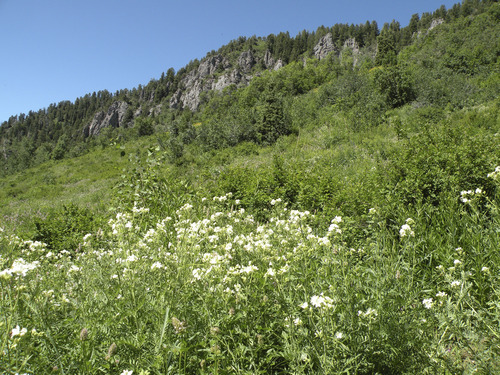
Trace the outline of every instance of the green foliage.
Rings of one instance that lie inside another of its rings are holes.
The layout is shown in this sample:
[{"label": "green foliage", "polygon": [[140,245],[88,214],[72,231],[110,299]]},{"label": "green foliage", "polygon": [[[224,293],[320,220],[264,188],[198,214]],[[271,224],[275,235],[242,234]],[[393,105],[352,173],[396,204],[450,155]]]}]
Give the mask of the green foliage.
[{"label": "green foliage", "polygon": [[257,128],[258,136],[264,144],[273,144],[280,136],[289,134],[289,127],[285,118],[283,107],[283,101],[275,92],[270,92],[265,95],[259,113],[259,118]]},{"label": "green foliage", "polygon": [[394,34],[388,31],[387,31],[380,34],[377,38],[377,53],[375,61],[376,65],[391,66],[397,64],[397,57],[396,44],[394,38]]},{"label": "green foliage", "polygon": [[45,218],[34,218],[33,222],[35,229],[34,240],[43,242],[47,245],[47,249],[58,252],[65,250],[76,253],[81,246],[83,236],[89,233],[95,232],[101,223],[99,219],[88,209],[79,207],[73,204],[65,205],[61,208],[50,211]]},{"label": "green foliage", "polygon": [[488,171],[500,156],[496,141],[493,135],[498,129],[498,109],[495,105],[486,110],[475,110],[468,113],[466,117],[456,115],[437,123],[432,120],[438,111],[423,109],[416,112],[407,126],[413,128],[414,135],[402,140],[403,145],[393,159],[389,174],[384,174],[383,178],[389,182],[388,187],[397,197],[395,201],[413,205],[419,203],[429,203],[437,206],[443,198],[442,194],[451,192],[457,196],[460,191],[479,187],[491,191],[491,187],[487,175]]},{"label": "green foliage", "polygon": [[154,132],[154,126],[153,119],[149,117],[147,118],[141,117],[134,119],[134,126],[137,130],[138,137],[152,135]]},{"label": "green foliage", "polygon": [[[413,209],[403,205],[392,223],[384,222],[384,206],[365,213],[365,238],[357,247],[349,246],[352,218],[329,217],[324,228],[317,227],[316,217],[308,211],[290,210],[280,198],[267,201],[268,220],[260,223],[240,206],[244,203],[230,193],[210,198],[188,194],[171,203],[170,210],[159,217],[132,196],[127,209],[120,210],[97,230],[83,237],[80,255],[50,255],[46,246],[0,232],[0,242],[5,250],[0,261],[2,291],[0,309],[5,319],[0,326],[4,356],[0,369],[5,372],[42,372],[45,367],[65,372],[97,374],[147,371],[152,374],[209,372],[268,373],[447,373],[465,372],[494,373],[498,371],[498,290],[499,194],[490,197],[488,212],[475,211],[477,197],[466,203],[449,201],[435,210],[423,206]],[[284,159],[274,158],[272,183],[280,187],[287,184]],[[142,188],[155,192],[158,181],[149,177]],[[500,166],[488,176],[495,185],[500,178]],[[158,194],[150,203],[168,198]]]},{"label": "green foliage", "polygon": [[[154,118],[136,118],[137,128],[111,130],[98,139],[87,140],[89,148],[79,150],[63,130],[64,113],[74,113],[69,102],[50,109],[56,142],[22,138],[32,121],[19,117],[0,133],[11,132],[20,140],[0,143],[2,155],[11,154],[19,165],[34,165],[27,155],[33,151],[43,165],[0,180],[0,348],[2,373],[166,374],[217,373],[266,374],[345,373],[368,374],[492,374],[500,372],[499,308],[500,180],[498,73],[496,36],[497,2],[470,2],[412,18],[410,35],[396,22],[383,26],[398,56],[373,69],[373,62],[358,67],[334,57],[289,64],[280,70],[263,73],[244,88],[231,87],[219,93],[207,94],[199,111],[167,111]],[[224,48],[234,62],[243,49],[263,54],[267,50],[290,59],[306,57],[319,38],[330,31],[337,44],[354,34],[368,49],[379,33],[375,23],[362,26],[321,28],[315,33],[302,32],[295,40],[285,33],[267,39],[239,38]],[[152,103],[165,104],[183,76],[200,65],[197,59],[176,74],[172,71],[132,93],[122,92],[114,95],[137,105],[142,101],[145,114]],[[482,46],[486,51],[445,49],[452,38]],[[66,154],[88,152],[74,159],[48,160],[59,141]],[[137,137],[142,120],[145,127],[155,124],[156,136]],[[103,95],[99,100],[88,98],[74,108],[109,102],[113,96]],[[436,16],[448,21],[434,30],[427,30]],[[15,164],[6,164],[4,171],[15,170]],[[89,117],[96,107],[88,106]]]},{"label": "green foliage", "polygon": [[416,93],[414,89],[413,79],[407,68],[398,65],[384,68],[377,68],[374,72],[374,80],[385,100],[385,101],[390,108],[396,108],[408,103],[409,103],[416,98]]}]

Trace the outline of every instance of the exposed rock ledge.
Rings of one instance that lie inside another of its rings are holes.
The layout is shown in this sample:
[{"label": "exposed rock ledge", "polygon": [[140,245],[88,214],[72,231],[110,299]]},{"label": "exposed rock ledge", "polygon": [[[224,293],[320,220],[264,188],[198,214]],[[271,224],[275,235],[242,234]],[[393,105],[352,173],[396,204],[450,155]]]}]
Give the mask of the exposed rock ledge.
[{"label": "exposed rock ledge", "polygon": [[129,106],[126,102],[121,101],[117,101],[111,105],[106,113],[104,111],[100,111],[95,114],[93,119],[90,124],[85,127],[83,131],[85,137],[98,135],[102,129],[108,126],[117,127],[124,126],[124,118]]},{"label": "exposed rock ledge", "polygon": [[[213,90],[221,91],[225,88],[231,85],[243,86],[248,84],[252,77],[251,73],[253,68],[260,60],[256,58],[252,51],[248,50],[241,53],[234,68],[225,57],[220,55],[212,56],[203,60],[200,64],[197,69],[190,71],[181,81],[181,88],[174,93],[170,101],[170,107],[173,108],[185,107],[191,110],[196,110],[200,104],[200,96],[202,92]],[[272,68],[277,69],[283,65],[282,61],[275,62],[268,50],[261,61],[266,68]]]}]

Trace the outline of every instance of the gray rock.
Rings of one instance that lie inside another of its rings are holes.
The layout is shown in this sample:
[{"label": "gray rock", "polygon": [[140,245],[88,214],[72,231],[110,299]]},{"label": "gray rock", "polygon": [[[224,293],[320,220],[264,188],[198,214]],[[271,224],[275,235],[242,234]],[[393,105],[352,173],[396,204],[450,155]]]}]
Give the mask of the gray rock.
[{"label": "gray rock", "polygon": [[[231,67],[229,61],[224,57],[220,55],[215,55],[202,60],[197,69],[191,71],[181,80],[180,85],[183,89],[177,90],[173,95],[170,101],[170,108],[180,108],[181,106],[192,110],[196,110],[200,103],[200,96],[202,92],[213,89],[215,82],[214,73],[223,72]],[[221,83],[222,87],[224,84],[222,81]]]},{"label": "gray rock", "polygon": [[199,78],[203,78],[207,76],[212,75],[217,72],[218,69],[224,70],[230,67],[228,60],[224,57],[220,55],[217,55],[204,59],[200,64],[197,70],[197,75]]},{"label": "gray rock", "polygon": [[444,19],[440,18],[436,18],[438,19],[433,19],[430,26],[428,30],[430,30],[429,31],[442,24],[445,22]]},{"label": "gray rock", "polygon": [[112,104],[108,109],[106,113],[104,111],[100,111],[95,114],[93,119],[89,125],[84,128],[84,134],[87,138],[87,136],[94,136],[99,134],[103,128],[110,126],[117,127],[124,126],[123,120],[128,109],[128,103],[121,101],[117,101]]},{"label": "gray rock", "polygon": [[240,68],[241,68],[243,72],[250,72],[253,67],[254,66],[256,61],[251,51],[244,51],[246,52],[242,52],[238,59],[238,64]]},{"label": "gray rock", "polygon": [[266,50],[263,59],[264,64],[268,69],[273,67],[275,64],[276,63],[270,51],[268,50]]},{"label": "gray rock", "polygon": [[156,106],[149,109],[149,116],[155,116],[161,113],[161,104],[157,105]]},{"label": "gray rock", "polygon": [[360,48],[358,44],[355,39],[356,38],[348,38],[344,43],[343,48],[351,48],[354,54],[359,54],[360,50]]},{"label": "gray rock", "polygon": [[283,67],[284,65],[283,61],[280,59],[278,59],[278,60],[274,66],[274,68],[273,68],[275,71]]},{"label": "gray rock", "polygon": [[326,57],[329,53],[333,52],[337,53],[339,52],[333,41],[331,33],[328,33],[320,39],[316,46],[313,49],[315,57],[321,60],[322,59]]}]

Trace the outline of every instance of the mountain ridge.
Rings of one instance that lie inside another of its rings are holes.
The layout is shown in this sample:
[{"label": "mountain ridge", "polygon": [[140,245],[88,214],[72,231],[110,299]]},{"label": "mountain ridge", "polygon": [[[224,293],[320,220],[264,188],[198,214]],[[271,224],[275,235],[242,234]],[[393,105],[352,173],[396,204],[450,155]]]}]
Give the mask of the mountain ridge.
[{"label": "mountain ridge", "polygon": [[380,42],[385,43],[393,56],[389,58],[395,61],[396,56],[404,47],[412,44],[423,34],[445,22],[482,12],[490,2],[466,1],[447,10],[443,6],[432,13],[415,14],[408,25],[402,28],[397,20],[387,24],[380,31],[375,21],[357,25],[337,24],[331,27],[320,26],[315,32],[303,31],[293,38],[286,32],[264,37],[241,37],[232,41],[218,50],[209,52],[203,59],[192,61],[176,72],[171,68],[158,79],[154,79],[144,86],[140,85],[136,88],[119,90],[114,95],[105,90],[79,97],[74,102],[64,101],[40,110],[14,116],[0,126],[0,153],[3,166],[0,171],[3,176],[50,159],[57,159],[79,155],[96,142],[88,140],[107,128],[128,128],[136,126],[135,119],[153,118],[161,114],[172,119],[181,116],[186,110],[195,112],[207,102],[207,97],[223,90],[244,87],[254,78],[270,70],[275,70],[293,62],[306,62],[308,58],[325,59],[330,53],[342,59],[342,51],[348,50],[354,67],[364,63],[375,66],[387,64],[380,56],[387,55],[386,50],[380,53]]}]

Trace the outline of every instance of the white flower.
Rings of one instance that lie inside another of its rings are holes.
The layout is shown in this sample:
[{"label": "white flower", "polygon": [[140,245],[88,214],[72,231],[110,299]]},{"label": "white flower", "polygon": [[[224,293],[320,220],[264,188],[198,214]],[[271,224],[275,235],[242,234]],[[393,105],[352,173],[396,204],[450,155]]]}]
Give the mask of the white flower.
[{"label": "white flower", "polygon": [[460,281],[455,281],[457,280],[451,282],[451,287],[458,287],[462,284],[461,283]]},{"label": "white flower", "polygon": [[371,215],[375,215],[377,212],[375,208],[370,208],[368,213]]},{"label": "white flower", "polygon": [[76,266],[77,265],[71,265],[71,266],[68,271],[69,272],[77,272],[81,270],[81,268]]},{"label": "white flower", "polygon": [[494,179],[495,181],[500,175],[500,166],[498,166],[496,167],[494,172],[488,173],[487,177],[490,178]]},{"label": "white flower", "polygon": [[321,296],[312,296],[311,299],[311,304],[316,307],[321,307],[321,306],[324,302],[324,298]]},{"label": "white flower", "polygon": [[273,268],[268,268],[267,272],[266,272],[265,276],[275,276],[275,272]]},{"label": "white flower", "polygon": [[39,262],[37,261],[36,261],[32,263],[26,263],[24,259],[20,258],[14,261],[11,268],[0,272],[0,276],[1,275],[11,276],[13,274],[22,275],[23,277],[26,276],[27,272],[34,269],[38,266]]},{"label": "white flower", "polygon": [[454,261],[455,266],[456,265],[458,265],[462,263],[460,260],[456,259]]},{"label": "white flower", "polygon": [[242,268],[240,272],[241,273],[246,273],[248,274],[254,271],[256,271],[259,269],[255,266],[250,264],[249,265]]},{"label": "white flower", "polygon": [[336,332],[335,334],[335,338],[338,339],[342,339],[343,337],[343,333],[341,332]]},{"label": "white flower", "polygon": [[27,333],[27,329],[25,328],[20,329],[19,325],[16,325],[16,327],[12,329],[11,336],[11,337],[20,336],[20,337]]},{"label": "white flower", "polygon": [[399,232],[401,237],[414,237],[415,235],[409,224],[403,224]]},{"label": "white flower", "polygon": [[321,308],[334,308],[333,301],[330,297],[324,296],[322,292],[321,295],[317,296],[312,296],[311,299],[311,303],[314,307]]},{"label": "white flower", "polygon": [[275,204],[281,201],[281,199],[277,198],[279,199],[272,199],[270,203],[270,204],[274,206]]},{"label": "white flower", "polygon": [[441,291],[437,293],[436,296],[436,297],[441,298],[443,298],[447,296],[447,293]]},{"label": "white flower", "polygon": [[329,232],[334,232],[338,234],[341,234],[342,232],[337,223],[333,223],[329,226],[328,231]]},{"label": "white flower", "polygon": [[119,375],[131,375],[133,374],[133,370],[125,370]]},{"label": "white flower", "polygon": [[431,309],[433,305],[433,299],[431,298],[427,298],[429,299],[424,299],[422,303],[423,303],[424,307],[428,309]]},{"label": "white flower", "polygon": [[300,308],[307,309],[309,306],[307,300],[306,302],[305,302],[299,306],[302,307]]},{"label": "white flower", "polygon": [[483,272],[489,272],[489,268],[484,266],[483,266],[481,270]]},{"label": "white flower", "polygon": [[196,280],[200,280],[202,277],[201,270],[198,268],[197,268],[192,271],[193,276]]},{"label": "white flower", "polygon": [[127,257],[126,261],[133,262],[137,260],[138,260],[137,256],[133,255],[129,255],[131,256]]},{"label": "white flower", "polygon": [[342,218],[340,216],[336,216],[332,219],[331,223],[336,224],[340,224],[342,222]]},{"label": "white flower", "polygon": [[163,265],[159,262],[158,261],[154,263],[151,266],[151,270],[158,269],[164,268],[163,267]]}]

